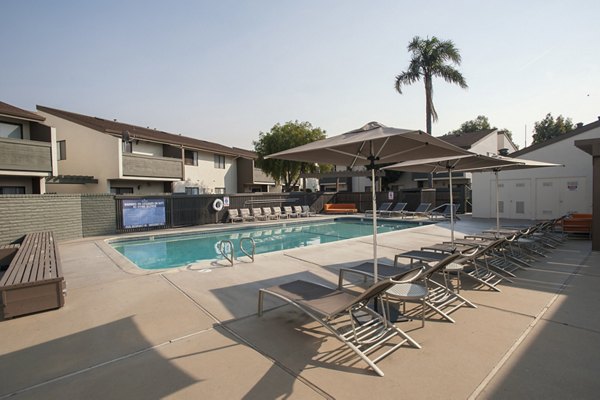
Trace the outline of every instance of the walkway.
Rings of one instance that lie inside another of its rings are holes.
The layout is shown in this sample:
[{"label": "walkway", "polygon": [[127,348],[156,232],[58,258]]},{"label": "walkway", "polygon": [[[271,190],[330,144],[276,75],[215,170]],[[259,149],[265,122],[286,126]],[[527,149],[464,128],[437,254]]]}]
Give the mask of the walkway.
[{"label": "walkway", "polygon": [[[456,324],[431,320],[421,329],[419,320],[401,324],[424,348],[417,350],[404,347],[379,363],[386,377],[378,377],[359,363],[347,363],[335,338],[322,335],[318,326],[288,306],[275,308],[259,319],[256,314],[257,289],[298,278],[336,285],[338,267],[368,260],[372,251],[369,237],[258,256],[255,263],[237,263],[234,267],[212,268],[209,273],[197,267],[157,273],[128,274],[93,240],[82,240],[59,245],[69,292],[63,309],[0,322],[0,398],[23,399],[84,398],[88,400],[114,398],[140,399],[179,398],[225,399],[398,398],[491,399],[538,398],[596,398],[600,388],[600,291],[600,253],[592,253],[590,241],[571,240],[534,268],[520,273],[514,284],[503,284],[501,293],[466,288],[462,293],[478,305],[477,309],[463,308],[454,313]],[[396,253],[449,238],[447,223],[379,235],[379,257],[391,260]],[[463,218],[457,225],[458,236],[493,226],[494,221]]]}]

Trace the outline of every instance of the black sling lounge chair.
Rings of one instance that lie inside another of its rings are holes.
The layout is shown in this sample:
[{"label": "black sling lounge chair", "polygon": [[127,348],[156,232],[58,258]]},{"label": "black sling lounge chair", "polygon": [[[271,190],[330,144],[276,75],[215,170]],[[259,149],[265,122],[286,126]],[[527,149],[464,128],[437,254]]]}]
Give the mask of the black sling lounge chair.
[{"label": "black sling lounge chair", "polygon": [[[420,348],[420,345],[404,332],[388,321],[382,299],[386,291],[402,281],[403,276],[409,276],[413,280],[416,272],[412,270],[393,278],[389,278],[379,281],[358,295],[324,286],[307,281],[299,280],[259,290],[258,305],[258,315],[262,316],[264,295],[268,294],[278,298],[294,306],[318,322],[341,341],[372,368],[378,375],[383,376],[383,372],[376,363],[406,343],[415,348]],[[361,313],[367,313],[371,319],[359,325],[356,316]],[[382,314],[377,313],[367,306],[371,300],[378,302],[378,308]],[[388,343],[395,337],[400,338],[396,344]]]}]

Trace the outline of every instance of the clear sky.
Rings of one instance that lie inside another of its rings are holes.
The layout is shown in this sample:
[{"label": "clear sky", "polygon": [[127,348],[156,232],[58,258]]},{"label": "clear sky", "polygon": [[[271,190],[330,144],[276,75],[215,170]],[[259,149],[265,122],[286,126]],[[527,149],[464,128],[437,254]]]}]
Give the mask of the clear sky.
[{"label": "clear sky", "polygon": [[269,131],[274,124],[294,120],[307,121],[326,130],[329,137],[359,127],[372,120],[398,128],[425,129],[424,87],[422,81],[406,88],[401,96],[394,89],[394,77],[407,68],[410,58],[405,46],[415,36],[454,40],[463,58],[460,68],[469,86],[468,90],[434,79],[434,101],[440,120],[433,127],[434,136],[442,135],[479,115],[486,115],[494,126],[511,130],[516,143],[523,148],[527,126],[527,144],[531,144],[532,125],[549,113],[571,117],[574,122],[590,123],[600,116],[600,23],[600,0],[526,1],[429,1],[425,2],[325,0],[219,1],[65,1],[1,0],[0,9],[4,17],[0,29],[0,100],[33,111],[37,104],[120,121],[249,149],[261,131]]}]

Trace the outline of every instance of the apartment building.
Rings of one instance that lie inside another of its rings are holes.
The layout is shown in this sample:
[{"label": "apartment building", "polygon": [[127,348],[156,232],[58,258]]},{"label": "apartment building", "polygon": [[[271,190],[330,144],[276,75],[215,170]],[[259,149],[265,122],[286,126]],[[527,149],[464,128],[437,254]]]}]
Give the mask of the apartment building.
[{"label": "apartment building", "polygon": [[57,167],[58,149],[56,145],[56,130],[47,124],[44,117],[31,112],[0,101],[0,194],[42,194],[46,192],[46,179],[56,175]]},{"label": "apartment building", "polygon": [[236,193],[238,188],[237,166],[236,161],[241,152],[219,144],[109,119],[90,116],[38,105],[38,114],[56,129],[57,148],[61,149],[57,164],[60,175],[69,178],[49,181],[48,190],[59,193],[102,193],[125,194],[181,193],[193,194],[214,193]]}]

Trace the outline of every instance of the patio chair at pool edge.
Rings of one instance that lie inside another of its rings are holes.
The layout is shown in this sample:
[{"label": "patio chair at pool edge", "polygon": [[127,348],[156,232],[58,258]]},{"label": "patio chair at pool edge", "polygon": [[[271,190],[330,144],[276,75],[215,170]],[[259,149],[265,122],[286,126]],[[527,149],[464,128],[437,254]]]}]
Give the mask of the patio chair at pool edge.
[{"label": "patio chair at pool edge", "polygon": [[[277,216],[277,218],[281,218],[284,214],[282,212],[281,207],[273,207],[273,215]],[[288,217],[287,215],[286,218]]]},{"label": "patio chair at pool edge", "polygon": [[228,209],[228,215],[227,220],[231,222],[232,223],[236,221],[243,222],[243,218],[240,215],[238,209]]},{"label": "patio chair at pool edge", "polygon": [[[334,335],[373,369],[378,375],[383,376],[383,372],[376,363],[406,343],[416,348],[422,347],[404,332],[388,321],[382,299],[384,293],[396,284],[403,283],[402,278],[406,273],[379,281],[358,295],[306,281],[299,280],[259,290],[258,303],[258,317],[262,316],[263,312],[264,294],[269,294],[292,305],[312,318]],[[398,335],[403,339],[371,360],[369,355],[384,347],[390,340]],[[355,320],[355,312],[365,312],[373,318],[359,326]],[[380,314],[367,307],[370,300],[379,301]],[[339,319],[344,316],[348,317],[346,323],[341,326]],[[411,280],[415,274],[414,269],[409,272]]]},{"label": "patio chair at pool edge", "polygon": [[316,213],[315,213],[311,211],[309,206],[307,205],[303,205],[302,207],[301,205],[302,212],[307,215],[306,216],[310,217],[312,216],[316,216]]},{"label": "patio chair at pool edge", "polygon": [[264,213],[263,215],[262,209],[257,207],[258,208],[252,208],[252,216],[258,221],[266,221],[267,219],[267,217]]},{"label": "patio chair at pool edge", "polygon": [[451,213],[454,213],[454,218],[459,221],[460,219],[456,214],[459,208],[460,208],[460,204],[456,204],[452,205],[449,203],[445,203],[431,210],[430,210],[425,213],[429,219],[434,219],[438,217],[445,218],[450,218]]},{"label": "patio chair at pool edge", "polygon": [[[375,212],[378,215],[383,212],[389,210],[392,204],[392,202],[383,202]],[[373,214],[373,210],[368,209],[370,210],[365,210],[365,216],[369,214]]]},{"label": "patio chair at pool edge", "polygon": [[249,209],[247,208],[241,208],[240,211],[240,215],[243,219],[243,221],[253,221],[255,220],[254,216],[251,215]]},{"label": "patio chair at pool edge", "polygon": [[[457,259],[461,258],[464,254],[458,253],[446,254],[444,258],[437,262],[433,265],[424,267],[421,274],[414,281],[396,285],[396,286],[388,292],[392,300],[396,298],[402,302],[411,300],[413,301],[417,300],[423,303],[421,312],[422,326],[424,326],[425,316],[427,312],[426,306],[432,311],[440,315],[444,319],[454,324],[455,320],[448,315],[465,305],[473,308],[477,308],[474,304],[449,288],[448,284],[442,284],[432,279],[433,275],[456,263]],[[340,269],[339,276],[338,287],[342,288],[344,275],[350,273],[361,275],[365,277],[373,278],[373,266],[372,262],[367,262],[354,267]],[[378,275],[382,278],[388,278],[402,271],[411,270],[412,266],[389,266],[380,264],[378,267]],[[413,287],[419,285],[422,281],[426,294],[423,296],[411,296],[411,292],[415,293],[420,292]],[[403,295],[398,296],[399,292]]]},{"label": "patio chair at pool edge", "polygon": [[403,203],[399,202],[394,205],[395,206],[390,209],[385,211],[381,211],[380,214],[382,217],[386,215],[390,216],[391,217],[395,214],[402,214],[404,210],[407,205],[407,203]]},{"label": "patio chair at pool edge", "polygon": [[272,220],[279,219],[280,215],[274,214],[271,209],[271,207],[263,207],[263,213],[266,217],[268,220]]},{"label": "patio chair at pool edge", "polygon": [[300,217],[308,217],[308,214],[305,214],[303,211],[301,206],[293,206],[293,211]]},{"label": "patio chair at pool edge", "polygon": [[291,206],[283,206],[285,214],[288,218],[293,217],[293,218],[298,217],[298,214],[293,211]]},{"label": "patio chair at pool edge", "polygon": [[402,217],[409,216],[426,216],[426,211],[430,208],[431,204],[432,203],[420,203],[418,207],[413,211],[405,211],[401,212]]}]

